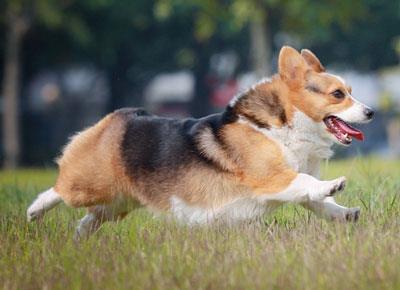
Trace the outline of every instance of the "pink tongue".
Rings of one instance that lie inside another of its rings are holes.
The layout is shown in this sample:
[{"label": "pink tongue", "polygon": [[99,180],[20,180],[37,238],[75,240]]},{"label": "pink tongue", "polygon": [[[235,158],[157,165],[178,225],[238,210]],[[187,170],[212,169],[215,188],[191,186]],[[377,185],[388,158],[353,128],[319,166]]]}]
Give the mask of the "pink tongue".
[{"label": "pink tongue", "polygon": [[349,135],[361,141],[365,140],[364,139],[364,135],[360,130],[356,130],[358,129],[352,127],[346,123],[339,119],[334,119],[334,121],[339,128]]}]

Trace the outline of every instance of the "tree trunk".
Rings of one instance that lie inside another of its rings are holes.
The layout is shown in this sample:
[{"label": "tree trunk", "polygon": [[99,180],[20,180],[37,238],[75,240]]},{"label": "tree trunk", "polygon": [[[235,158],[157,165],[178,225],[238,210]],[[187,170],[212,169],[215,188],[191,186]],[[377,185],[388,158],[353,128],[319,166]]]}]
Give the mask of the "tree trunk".
[{"label": "tree trunk", "polygon": [[197,58],[197,64],[193,71],[195,76],[195,93],[193,101],[190,103],[190,107],[189,109],[192,116],[198,118],[210,114],[210,89],[206,83],[206,79],[209,68],[209,57],[211,53],[208,48],[208,44],[204,43],[197,42],[195,47]]},{"label": "tree trunk", "polygon": [[19,76],[20,64],[19,53],[23,37],[27,30],[27,23],[23,17],[19,15],[13,15],[10,13],[7,18],[7,33],[4,62],[4,75],[2,87],[3,103],[3,139],[4,161],[3,166],[8,169],[15,169],[18,165],[20,151],[19,128]]},{"label": "tree trunk", "polygon": [[250,21],[250,39],[251,51],[252,69],[256,74],[258,78],[261,78],[269,76],[271,72],[271,46],[269,42],[269,33],[267,25],[266,17],[266,13],[260,13]]}]

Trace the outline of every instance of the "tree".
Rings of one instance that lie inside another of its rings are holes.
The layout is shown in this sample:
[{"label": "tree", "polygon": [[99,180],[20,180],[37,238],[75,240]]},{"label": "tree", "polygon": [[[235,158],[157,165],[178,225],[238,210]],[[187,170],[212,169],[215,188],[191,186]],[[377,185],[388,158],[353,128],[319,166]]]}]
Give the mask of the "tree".
[{"label": "tree", "polygon": [[363,0],[348,1],[344,0],[321,1],[315,0],[231,0],[227,1],[211,0],[204,1],[200,0],[183,1],[179,0],[158,0],[158,6],[169,6],[168,10],[170,15],[180,6],[185,5],[192,8],[192,12],[196,20],[196,24],[194,33],[199,41],[206,41],[219,32],[222,25],[229,26],[232,33],[241,33],[244,28],[248,28],[250,37],[250,46],[252,70],[260,76],[264,76],[269,73],[271,69],[272,31],[271,27],[274,21],[278,30],[283,30],[294,34],[301,35],[303,39],[307,40],[317,36],[323,39],[329,37],[332,26],[346,27],[366,14],[366,6]]},{"label": "tree", "polygon": [[4,157],[4,167],[13,169],[17,166],[20,152],[18,115],[19,103],[18,90],[19,92],[20,64],[19,55],[22,41],[30,26],[31,16],[29,12],[24,8],[22,2],[14,1],[9,1],[5,10],[5,19],[7,30],[4,64],[4,77],[2,85],[3,105],[3,125]]},{"label": "tree", "polygon": [[4,158],[3,166],[8,169],[13,169],[17,167],[19,162],[20,152],[19,107],[19,101],[21,66],[20,52],[26,35],[34,23],[40,23],[49,27],[59,27],[63,25],[68,28],[78,36],[85,30],[80,19],[71,16],[67,21],[63,21],[65,17],[64,11],[73,1],[65,2],[54,0],[8,0],[2,3],[0,19],[4,21],[6,28],[6,40],[5,44],[3,78],[2,85],[3,107],[3,122],[2,131]]}]

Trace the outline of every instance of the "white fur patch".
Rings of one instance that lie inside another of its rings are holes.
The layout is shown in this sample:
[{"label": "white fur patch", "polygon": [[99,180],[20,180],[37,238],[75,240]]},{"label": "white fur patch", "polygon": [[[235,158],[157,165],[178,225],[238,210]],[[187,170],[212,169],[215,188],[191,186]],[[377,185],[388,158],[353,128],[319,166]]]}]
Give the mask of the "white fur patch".
[{"label": "white fur patch", "polygon": [[220,220],[232,222],[242,221],[256,218],[262,216],[265,212],[274,210],[280,203],[269,202],[268,205],[266,202],[256,198],[246,197],[248,198],[238,198],[218,208],[204,208],[188,204],[177,196],[173,196],[171,199],[171,211],[174,217],[183,222],[190,225],[197,224],[203,224],[212,222],[216,220]]}]

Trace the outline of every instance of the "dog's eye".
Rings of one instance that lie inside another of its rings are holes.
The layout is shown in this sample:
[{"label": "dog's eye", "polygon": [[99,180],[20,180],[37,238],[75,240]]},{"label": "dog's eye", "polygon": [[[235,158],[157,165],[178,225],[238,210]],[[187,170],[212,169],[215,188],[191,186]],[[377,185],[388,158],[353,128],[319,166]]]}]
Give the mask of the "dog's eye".
[{"label": "dog's eye", "polygon": [[345,97],[345,93],[344,95],[343,91],[339,90],[335,90],[335,91],[331,93],[334,97],[340,99]]}]

